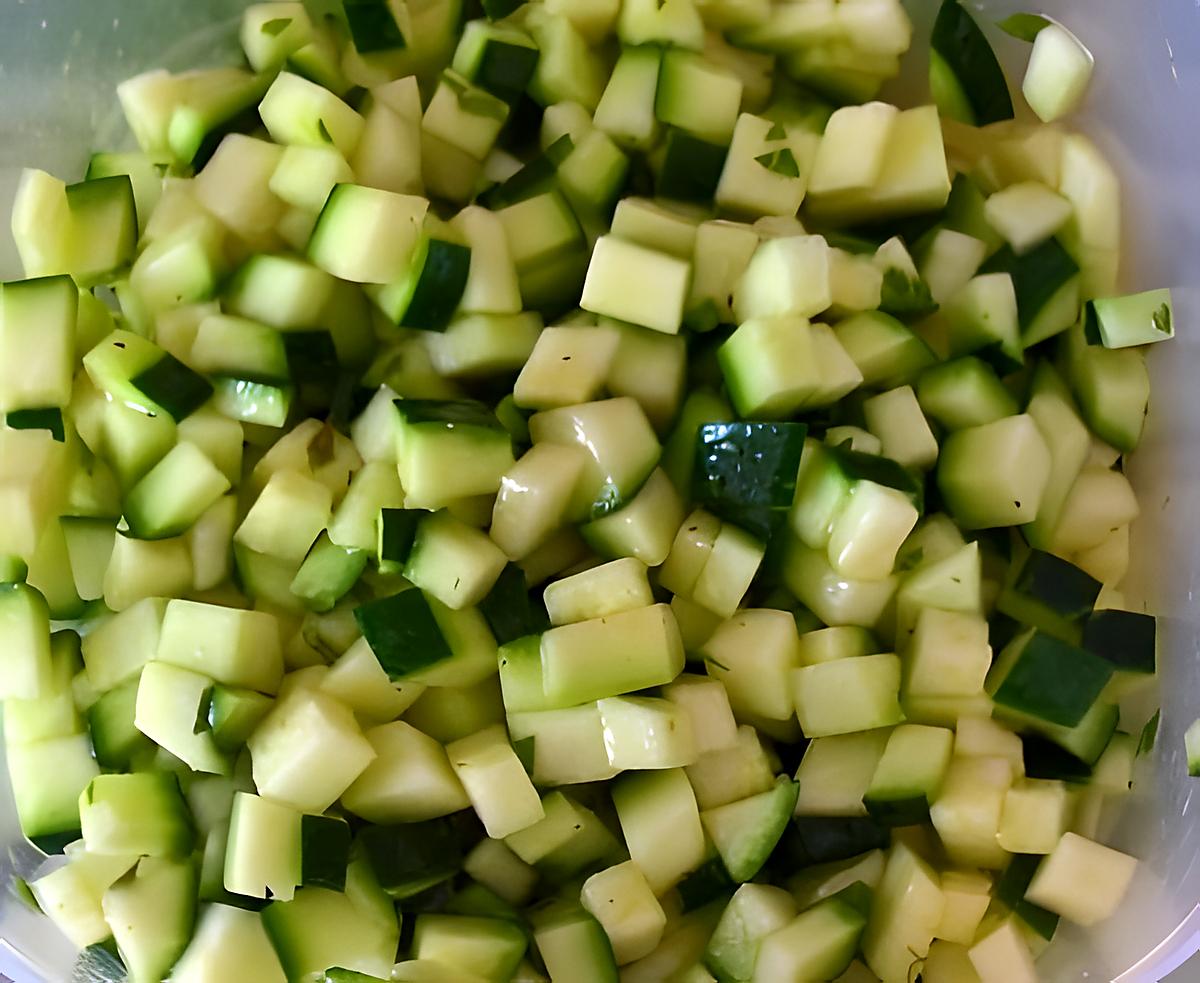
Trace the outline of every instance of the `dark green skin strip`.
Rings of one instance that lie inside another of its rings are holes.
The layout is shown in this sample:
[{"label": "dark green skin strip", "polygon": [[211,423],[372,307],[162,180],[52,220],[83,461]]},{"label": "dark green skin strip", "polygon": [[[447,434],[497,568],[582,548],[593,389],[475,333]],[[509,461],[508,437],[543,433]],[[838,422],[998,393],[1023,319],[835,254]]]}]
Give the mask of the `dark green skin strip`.
[{"label": "dark green skin strip", "polygon": [[707,202],[713,199],[729,148],[706,142],[680,129],[671,129],[667,135],[665,153],[656,184],[656,193],[660,197],[681,201]]},{"label": "dark green skin strip", "polygon": [[705,423],[698,428],[692,482],[693,499],[719,517],[738,524],[761,539],[768,539],[778,523],[776,513],[790,509],[795,492],[796,479],[807,430],[806,425],[799,423],[749,422]]},{"label": "dark green skin strip", "polygon": [[447,818],[390,826],[367,826],[360,832],[357,845],[372,867],[383,890],[394,898],[403,899],[453,876],[460,869],[463,859],[461,838],[457,826]]},{"label": "dark green skin strip", "polygon": [[349,860],[351,844],[351,833],[349,825],[343,818],[325,816],[303,815],[301,819],[301,879],[303,885],[323,887],[337,891],[344,891],[346,870]]},{"label": "dark green skin strip", "polygon": [[420,510],[411,510],[392,508],[382,508],[379,521],[381,525],[379,548],[380,560],[400,565],[407,561],[414,541],[418,521],[424,513]]},{"label": "dark green skin strip", "polygon": [[367,53],[405,48],[406,41],[385,0],[345,0],[344,7],[347,22],[355,48],[361,53]]},{"label": "dark green skin strip", "polygon": [[1063,781],[1076,784],[1085,783],[1090,779],[1092,772],[1091,766],[1045,737],[1038,735],[1022,735],[1027,778]]},{"label": "dark green skin strip", "polygon": [[511,105],[519,100],[535,71],[539,55],[538,48],[495,40],[486,43],[474,80],[477,84]]},{"label": "dark green skin strip", "polygon": [[567,133],[553,143],[541,154],[531,160],[504,182],[490,189],[478,198],[479,203],[494,210],[531,198],[555,188],[555,177],[559,164],[574,150],[574,142]]},{"label": "dark green skin strip", "polygon": [[544,631],[549,626],[547,617],[532,600],[526,585],[525,574],[517,564],[509,563],[502,572],[492,589],[478,606],[494,635],[498,644],[503,645],[522,637]]},{"label": "dark green skin strip", "polygon": [[484,403],[472,400],[445,400],[397,399],[394,403],[403,420],[410,425],[432,424],[476,427],[504,431],[491,408]]},{"label": "dark green skin strip", "polygon": [[890,837],[889,829],[870,817],[851,817],[795,816],[772,858],[772,863],[780,861],[784,869],[795,871],[798,867],[850,859],[870,850],[886,848]]},{"label": "dark green skin strip", "polygon": [[369,602],[355,609],[355,618],[362,633],[382,667],[393,680],[403,678],[415,672],[451,658],[453,654],[442,633],[423,594],[416,588]]},{"label": "dark green skin strip", "polygon": [[183,420],[211,397],[213,388],[210,382],[172,355],[165,352],[161,358],[130,380],[132,385],[165,411],[177,422]]},{"label": "dark green skin strip", "polygon": [[683,905],[684,912],[696,910],[717,899],[727,897],[733,893],[737,885],[733,882],[719,857],[713,857],[684,878],[678,886]]},{"label": "dark green skin strip", "polygon": [[1058,614],[1071,619],[1080,618],[1092,611],[1102,585],[1083,570],[1067,561],[1040,550],[1032,550],[1025,559],[1014,584],[1015,590],[1045,604]]},{"label": "dark green skin strip", "polygon": [[430,239],[424,265],[407,308],[399,326],[435,330],[444,330],[457,307],[468,280],[471,251],[467,246],[439,239]]},{"label": "dark green skin strip", "polygon": [[936,19],[931,37],[931,47],[940,54],[959,81],[976,117],[975,122],[980,126],[1014,118],[1013,104],[1002,69],[989,43],[977,24],[957,0],[944,0]]},{"label": "dark green skin strip", "polygon": [[866,480],[904,492],[918,509],[922,509],[922,484],[904,467],[890,458],[854,451],[844,446],[829,449],[830,453],[836,458],[844,473],[852,480]]},{"label": "dark green skin strip", "polygon": [[1091,613],[1083,625],[1083,648],[1107,661],[1120,671],[1152,675],[1156,670],[1156,652],[1157,620],[1152,616],[1136,612],[1113,610],[1104,610]]},{"label": "dark green skin strip", "polygon": [[980,274],[1005,272],[1011,275],[1017,300],[1020,327],[1025,330],[1064,283],[1079,272],[1079,267],[1057,240],[1052,238],[1019,257],[1007,245],[1001,248],[980,269]]},{"label": "dark green skin strip", "polygon": [[929,803],[926,795],[920,794],[899,799],[889,799],[865,797],[863,801],[869,815],[879,823],[886,826],[899,827],[929,822]]},{"label": "dark green skin strip", "polygon": [[1040,935],[1047,940],[1053,937],[1059,920],[1058,916],[1026,900],[1025,894],[1043,858],[1036,855],[1023,855],[1017,854],[998,880],[995,891],[995,898],[1008,907]]},{"label": "dark green skin strip", "polygon": [[1112,667],[1103,660],[1083,650],[1038,631],[1027,640],[1018,659],[992,696],[997,704],[1063,727],[1075,727],[1099,696],[1112,675]]}]

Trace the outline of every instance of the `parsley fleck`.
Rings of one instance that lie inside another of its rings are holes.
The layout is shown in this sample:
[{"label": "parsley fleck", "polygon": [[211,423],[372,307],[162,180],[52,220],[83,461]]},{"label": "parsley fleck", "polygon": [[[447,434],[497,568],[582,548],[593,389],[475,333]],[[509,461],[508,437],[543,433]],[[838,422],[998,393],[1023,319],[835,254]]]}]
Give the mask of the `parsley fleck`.
[{"label": "parsley fleck", "polygon": [[1171,311],[1167,303],[1163,302],[1154,312],[1152,316],[1152,321],[1155,329],[1164,334],[1171,334],[1172,328],[1172,324]]}]

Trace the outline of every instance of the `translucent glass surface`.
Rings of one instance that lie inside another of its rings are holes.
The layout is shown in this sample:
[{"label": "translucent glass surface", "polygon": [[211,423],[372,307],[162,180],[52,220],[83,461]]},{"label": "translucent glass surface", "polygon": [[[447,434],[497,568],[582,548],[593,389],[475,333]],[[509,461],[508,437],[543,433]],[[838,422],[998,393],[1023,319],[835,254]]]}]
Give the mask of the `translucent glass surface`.
[{"label": "translucent glass surface", "polygon": [[[1082,115],[1071,122],[1093,135],[1118,166],[1124,180],[1124,216],[1127,233],[1123,279],[1127,288],[1174,287],[1179,336],[1150,356],[1154,388],[1148,431],[1131,469],[1144,511],[1134,530],[1135,556],[1128,597],[1162,616],[1163,723],[1156,750],[1139,763],[1132,799],[1105,822],[1115,844],[1144,859],[1130,896],[1119,915],[1091,934],[1066,927],[1040,965],[1044,979],[1057,983],[1105,980],[1138,983],[1160,980],[1200,946],[1200,794],[1200,783],[1187,779],[1181,734],[1200,713],[1200,534],[1200,0],[991,0],[970,4],[985,20],[995,20],[1018,9],[1043,10],[1065,21],[1096,55],[1098,69]],[[227,62],[234,56],[235,16],[243,4],[232,0],[4,0],[0,13],[0,198],[5,215],[21,166],[41,166],[66,179],[79,179],[90,150],[121,148],[129,143],[113,92],[116,81],[150,67],[182,68]],[[55,928],[4,893],[0,905],[0,971],[19,981],[68,980],[75,953]],[[0,881],[28,864],[5,779],[0,782]],[[997,35],[997,47],[1017,89],[1028,46]],[[931,0],[907,0],[920,38],[926,37],[935,7]],[[1139,729],[1157,704],[1157,695],[1127,709],[1121,726]],[[0,234],[0,276],[20,275],[6,230]],[[896,89],[922,92],[923,55],[908,58],[910,78]]]}]

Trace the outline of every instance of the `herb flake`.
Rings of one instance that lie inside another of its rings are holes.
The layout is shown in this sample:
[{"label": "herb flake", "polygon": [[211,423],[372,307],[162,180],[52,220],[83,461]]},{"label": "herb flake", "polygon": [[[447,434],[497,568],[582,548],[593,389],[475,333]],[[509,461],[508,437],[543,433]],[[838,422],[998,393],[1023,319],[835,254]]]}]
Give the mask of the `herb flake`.
[{"label": "herb flake", "polygon": [[1164,301],[1154,312],[1152,316],[1152,322],[1155,329],[1164,334],[1169,335],[1172,333],[1172,320],[1170,307]]},{"label": "herb flake", "polygon": [[1136,757],[1141,757],[1152,752],[1156,743],[1161,717],[1161,710],[1157,710],[1144,726],[1141,732],[1135,754]]}]

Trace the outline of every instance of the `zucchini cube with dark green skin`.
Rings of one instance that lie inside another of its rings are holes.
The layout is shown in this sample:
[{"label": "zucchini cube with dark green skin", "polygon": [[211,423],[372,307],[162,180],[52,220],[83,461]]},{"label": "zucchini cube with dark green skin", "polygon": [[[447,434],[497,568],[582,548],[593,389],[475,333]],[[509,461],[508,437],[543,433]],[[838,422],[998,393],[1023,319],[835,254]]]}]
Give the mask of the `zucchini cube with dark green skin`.
[{"label": "zucchini cube with dark green skin", "polygon": [[886,848],[890,835],[888,827],[871,817],[853,816],[795,816],[776,853],[776,857],[785,860],[791,870],[801,867],[849,859],[871,850]]},{"label": "zucchini cube with dark green skin", "polygon": [[316,886],[338,891],[344,890],[351,846],[351,831],[347,821],[339,817],[304,814],[300,818],[301,867],[301,885]]},{"label": "zucchini cube with dark green skin", "polygon": [[387,0],[344,0],[343,6],[352,41],[356,50],[362,54],[406,48],[407,43]]},{"label": "zucchini cube with dark green skin", "polygon": [[[1011,277],[1017,301],[1018,319],[1022,334],[1022,341],[1026,345],[1042,340],[1052,334],[1038,330],[1039,317],[1055,297],[1079,272],[1078,264],[1056,239],[1052,238],[1018,256],[1008,245],[1004,246],[989,258],[979,270],[979,274],[1008,273]],[[1068,327],[1073,320],[1056,326],[1058,330]]]},{"label": "zucchini cube with dark green skin", "polygon": [[1120,297],[1089,300],[1085,307],[1085,336],[1089,344],[1102,344],[1109,349],[1143,345],[1171,339],[1175,334],[1172,296],[1168,287]]},{"label": "zucchini cube with dark green skin", "polygon": [[452,67],[467,79],[511,105],[519,101],[535,72],[539,55],[538,47],[528,35],[514,27],[495,25],[481,20],[466,23],[453,59]]},{"label": "zucchini cube with dark green skin", "polygon": [[563,134],[540,154],[529,161],[504,182],[489,189],[478,197],[478,203],[490,209],[499,209],[553,190],[556,186],[557,167],[576,149],[570,134]]},{"label": "zucchini cube with dark green skin", "polygon": [[467,246],[427,232],[420,238],[404,275],[397,281],[371,291],[378,306],[397,326],[437,331],[444,330],[458,306],[469,275],[471,249]]},{"label": "zucchini cube with dark green skin", "polygon": [[1047,941],[1053,938],[1059,921],[1059,916],[1026,900],[1025,895],[1043,858],[1038,855],[1016,854],[998,879],[994,891],[995,899],[1005,905],[1040,936]]},{"label": "zucchini cube with dark green skin", "polygon": [[959,0],[943,0],[931,34],[930,84],[941,113],[968,124],[980,126],[1014,118],[1013,106],[1003,71],[986,37]]},{"label": "zucchini cube with dark green skin", "polygon": [[86,180],[66,187],[66,199],[71,212],[74,243],[72,249],[73,259],[71,273],[81,286],[89,286],[95,283],[111,283],[134,259],[137,249],[138,221],[132,183],[128,175],[120,174]]},{"label": "zucchini cube with dark green skin", "polygon": [[461,867],[463,859],[462,843],[457,825],[451,819],[436,819],[393,826],[368,826],[358,834],[357,846],[373,870],[383,891],[395,900],[403,900],[453,877]]},{"label": "zucchini cube with dark green skin", "polygon": [[697,431],[695,461],[692,477],[692,495],[699,505],[721,518],[741,526],[760,539],[768,539],[786,515],[794,500],[797,475],[808,427],[803,423],[747,422],[703,423]]},{"label": "zucchini cube with dark green skin", "polygon": [[355,609],[354,615],[360,629],[380,664],[391,679],[397,680],[451,658],[453,653],[443,634],[423,593],[415,588],[397,594],[371,601]]},{"label": "zucchini cube with dark green skin", "polygon": [[1082,640],[1083,648],[1111,663],[1118,672],[1142,675],[1153,675],[1157,669],[1156,656],[1157,619],[1147,614],[1118,610],[1102,610],[1089,613],[1083,625]]},{"label": "zucchini cube with dark green skin", "polygon": [[1041,631],[1035,630],[1015,639],[999,656],[990,671],[986,687],[996,705],[1037,721],[1065,728],[1072,728],[1081,723],[1113,675],[1113,667],[1101,658]]},{"label": "zucchini cube with dark green skin", "polygon": [[96,387],[137,410],[151,416],[164,411],[178,423],[212,396],[213,387],[205,378],[152,342],[132,332],[117,329],[84,356],[84,366]]},{"label": "zucchini cube with dark green skin", "polygon": [[377,523],[377,547],[379,568],[381,573],[400,573],[408,559],[415,539],[417,524],[422,515],[427,514],[422,510],[386,508],[381,508]]},{"label": "zucchini cube with dark green skin", "polygon": [[523,637],[540,633],[548,627],[548,619],[531,600],[524,571],[514,563],[509,563],[502,572],[489,592],[478,605],[499,645],[504,645]]},{"label": "zucchini cube with dark green skin", "polygon": [[214,741],[219,749],[229,751],[242,747],[249,736],[274,705],[273,699],[253,690],[217,684],[213,686],[206,707],[201,707],[207,717],[202,724],[211,730]]},{"label": "zucchini cube with dark green skin", "polygon": [[131,379],[131,384],[152,401],[163,408],[177,423],[199,407],[212,395],[212,385],[169,353],[164,353],[162,358]]},{"label": "zucchini cube with dark green skin", "polygon": [[1087,783],[1092,774],[1092,767],[1073,754],[1046,737],[1039,734],[1026,734],[1021,737],[1027,778],[1062,781],[1078,785]]},{"label": "zucchini cube with dark green skin", "polygon": [[670,128],[665,139],[662,160],[654,190],[658,197],[688,202],[710,202],[715,195],[729,147],[708,142],[679,129]]},{"label": "zucchini cube with dark green skin", "polygon": [[1102,585],[1083,570],[1053,554],[1034,549],[1029,552],[1021,563],[1014,580],[1003,589],[997,601],[997,611],[1021,623],[1076,645],[1082,637],[1081,620],[1092,611]]},{"label": "zucchini cube with dark green skin", "polygon": [[319,612],[329,611],[354,585],[366,567],[368,558],[367,551],[338,545],[330,540],[327,532],[323,531],[303,561],[290,586],[290,590],[308,609]]},{"label": "zucchini cube with dark green skin", "polygon": [[701,908],[715,900],[728,897],[738,887],[730,877],[719,857],[712,857],[700,867],[686,876],[677,886],[685,913]]},{"label": "zucchini cube with dark green skin", "polygon": [[397,454],[399,473],[408,506],[436,510],[459,498],[495,493],[499,489],[501,478],[514,464],[511,439],[489,406],[472,400],[449,401],[402,399],[394,401],[400,420],[397,430]]},{"label": "zucchini cube with dark green skin", "polygon": [[953,732],[948,729],[917,724],[902,724],[893,731],[862,801],[872,819],[886,826],[903,826],[929,822],[929,806],[936,798],[950,764],[954,738]]},{"label": "zucchini cube with dark green skin", "polygon": [[897,490],[905,494],[920,512],[923,508],[923,486],[919,479],[897,462],[887,457],[855,451],[846,445],[827,449],[848,482],[863,480]]}]

